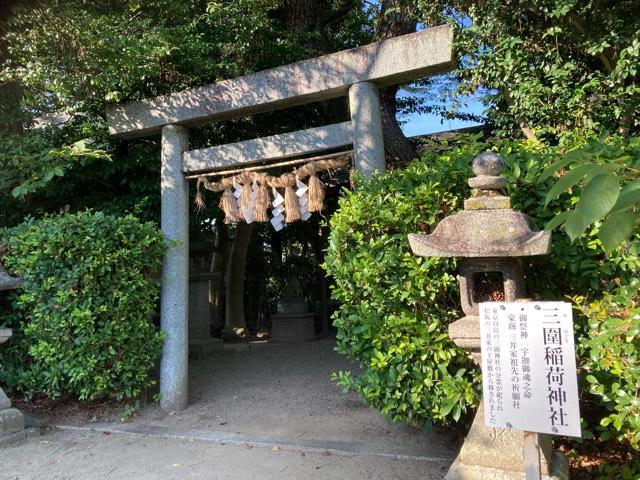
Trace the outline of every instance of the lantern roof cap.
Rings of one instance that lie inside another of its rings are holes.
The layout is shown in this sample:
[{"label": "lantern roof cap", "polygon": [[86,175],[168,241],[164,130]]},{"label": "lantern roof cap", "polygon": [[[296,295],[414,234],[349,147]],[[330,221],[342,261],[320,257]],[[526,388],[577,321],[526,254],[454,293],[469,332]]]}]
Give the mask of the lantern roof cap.
[{"label": "lantern roof cap", "polygon": [[469,178],[469,185],[475,189],[473,196],[465,201],[465,209],[443,219],[429,235],[409,234],[409,242],[414,254],[421,256],[448,257],[517,257],[549,254],[551,246],[551,232],[535,230],[533,219],[527,215],[511,209],[510,198],[502,195],[500,190],[506,186],[506,179],[500,176],[506,165],[505,159],[493,152],[485,152],[474,159],[472,167],[476,177]]}]

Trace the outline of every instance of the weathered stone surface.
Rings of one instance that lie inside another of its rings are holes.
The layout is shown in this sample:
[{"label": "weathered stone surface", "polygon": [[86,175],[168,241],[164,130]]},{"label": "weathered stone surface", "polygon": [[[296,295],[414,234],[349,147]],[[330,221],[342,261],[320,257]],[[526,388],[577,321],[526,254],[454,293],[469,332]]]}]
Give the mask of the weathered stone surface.
[{"label": "weathered stone surface", "polygon": [[507,209],[511,209],[511,198],[504,196],[479,196],[473,197],[464,200],[464,210],[486,210]]},{"label": "weathered stone surface", "polygon": [[501,174],[506,166],[506,161],[497,153],[489,151],[485,151],[479,155],[473,160],[472,165],[473,173],[477,176],[497,176]]},{"label": "weathered stone surface", "polygon": [[478,189],[482,189],[495,190],[504,188],[507,184],[507,179],[503,177],[495,176],[484,175],[468,178],[468,183],[470,187]]},{"label": "weathered stone surface", "polygon": [[315,314],[311,313],[299,314],[296,313],[292,314],[279,313],[271,316],[272,325],[271,338],[273,341],[288,342],[299,342],[312,340],[316,338],[315,329]]},{"label": "weathered stone surface", "polygon": [[191,357],[201,359],[206,357],[213,352],[223,348],[223,343],[221,339],[211,337],[210,328],[209,281],[217,277],[217,274],[208,272],[192,273],[189,276],[189,353]]},{"label": "weathered stone surface", "polygon": [[245,141],[185,152],[183,156],[182,170],[186,173],[195,173],[219,169],[232,166],[244,167],[253,163],[278,160],[296,156],[313,154],[328,150],[344,147],[353,143],[353,129],[350,121],[336,124]]},{"label": "weathered stone surface", "polygon": [[480,348],[480,329],[479,318],[475,316],[467,316],[450,324],[448,328],[449,336],[455,344],[462,348],[479,352]]},{"label": "weathered stone surface", "polygon": [[24,429],[24,418],[22,413],[18,410],[14,408],[7,408],[0,411],[0,436],[13,433],[18,432]]},{"label": "weathered stone surface", "polygon": [[20,288],[22,284],[22,280],[9,274],[4,267],[1,261],[0,263],[0,291],[8,290],[12,290]]},{"label": "weathered stone surface", "polygon": [[368,178],[377,172],[384,173],[385,169],[385,157],[379,94],[376,86],[372,82],[355,83],[349,90],[349,103],[353,129],[354,168]]},{"label": "weathered stone surface", "polygon": [[[485,427],[482,403],[481,404],[468,435],[455,462],[445,478],[449,480],[486,479],[491,478],[524,479],[524,470],[523,453],[524,439],[523,432],[516,430]],[[552,457],[551,437],[540,434],[539,437],[541,468],[542,473],[548,478],[550,471],[549,465]],[[485,476],[476,476],[482,472]],[[488,475],[494,472],[496,476]]]},{"label": "weathered stone surface", "polygon": [[[460,460],[456,460],[447,473],[444,480],[525,480],[525,473],[482,466],[462,464]],[[569,480],[569,473],[568,462],[565,456],[561,453],[553,450],[549,472],[550,473],[542,475],[541,480]]]},{"label": "weathered stone surface", "polygon": [[188,125],[194,125],[216,120],[238,117],[347,95],[350,86],[358,82],[373,81],[378,87],[402,83],[452,69],[456,63],[452,48],[453,30],[448,26],[440,26],[416,33],[385,40],[361,47],[335,53],[260,72],[122,106],[117,106],[106,110],[110,134],[133,138],[158,133],[163,126],[176,123]]},{"label": "weathered stone surface", "polygon": [[0,410],[8,408],[10,408],[12,404],[10,400],[2,388],[0,386]]},{"label": "weathered stone surface", "polygon": [[0,328],[0,344],[5,343],[12,335],[12,329]]},{"label": "weathered stone surface", "polygon": [[183,126],[171,125],[162,128],[161,197],[161,227],[167,246],[167,253],[163,264],[161,290],[161,327],[165,334],[163,353],[161,358],[160,379],[161,406],[166,411],[170,412],[182,410],[188,406],[188,284],[189,244],[188,215],[189,209],[188,184],[182,173],[182,153],[188,149],[188,130]]},{"label": "weathered stone surface", "polygon": [[26,430],[21,430],[23,431],[19,431],[4,435],[0,435],[0,449],[6,448],[12,446],[20,444],[26,440],[29,436]]},{"label": "weathered stone surface", "polygon": [[551,246],[551,232],[545,231],[535,232],[531,229],[529,216],[508,209],[506,210],[464,210],[442,220],[430,236],[409,234],[409,242],[413,253],[419,256],[450,257],[507,257],[549,254]]},{"label": "weathered stone surface", "polygon": [[308,306],[304,298],[300,284],[300,283],[296,275],[290,274],[287,280],[286,288],[282,297],[278,303],[277,308],[277,314],[304,314],[308,312]]}]

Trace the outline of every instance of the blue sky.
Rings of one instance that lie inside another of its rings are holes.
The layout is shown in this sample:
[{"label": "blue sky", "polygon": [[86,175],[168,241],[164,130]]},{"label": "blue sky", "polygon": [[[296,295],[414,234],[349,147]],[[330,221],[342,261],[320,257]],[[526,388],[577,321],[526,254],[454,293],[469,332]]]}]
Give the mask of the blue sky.
[{"label": "blue sky", "polygon": [[[455,120],[444,119],[440,116],[435,114],[426,114],[415,113],[408,115],[400,116],[399,120],[406,123],[401,125],[402,129],[406,136],[413,136],[452,130],[479,125],[479,123],[454,119]],[[468,98],[466,101],[466,107],[460,110],[469,113],[481,115],[485,107],[478,98]]]}]

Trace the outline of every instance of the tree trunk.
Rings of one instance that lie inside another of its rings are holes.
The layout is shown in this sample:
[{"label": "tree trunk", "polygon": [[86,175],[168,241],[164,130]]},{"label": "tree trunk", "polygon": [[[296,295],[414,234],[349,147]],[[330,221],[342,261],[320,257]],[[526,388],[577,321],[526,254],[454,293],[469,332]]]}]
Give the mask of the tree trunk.
[{"label": "tree trunk", "polygon": [[300,34],[310,32],[316,30],[317,26],[319,11],[319,5],[317,0],[283,0],[282,4],[283,18],[286,29],[291,33]]},{"label": "tree trunk", "polygon": [[227,270],[226,293],[226,306],[225,325],[236,332],[240,329],[245,329],[246,335],[246,324],[244,312],[244,277],[248,247],[252,229],[252,225],[243,222],[239,222],[236,227],[235,235],[228,260]]}]

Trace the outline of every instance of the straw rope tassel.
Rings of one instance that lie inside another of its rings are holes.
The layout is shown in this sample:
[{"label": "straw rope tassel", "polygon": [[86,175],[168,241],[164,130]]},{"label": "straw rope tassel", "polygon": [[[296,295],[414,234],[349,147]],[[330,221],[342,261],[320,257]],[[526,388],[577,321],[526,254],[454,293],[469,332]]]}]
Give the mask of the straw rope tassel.
[{"label": "straw rope tassel", "polygon": [[258,222],[266,222],[270,220],[267,214],[267,210],[270,205],[270,201],[268,189],[266,182],[266,174],[259,175],[258,176],[259,187],[256,193],[255,203],[254,210],[254,220]]},{"label": "straw rope tassel", "polygon": [[310,176],[308,184],[308,212],[320,212],[323,210],[325,194],[325,187],[321,180],[314,173]]},{"label": "straw rope tassel", "polygon": [[202,211],[206,206],[205,200],[203,195],[200,189],[203,179],[202,177],[199,177],[196,186],[196,195],[194,199],[195,206],[197,211],[198,212]]},{"label": "straw rope tassel", "polygon": [[232,192],[230,188],[226,187],[224,191],[220,200],[219,207],[224,211],[225,215],[224,221],[226,224],[239,222],[240,218],[240,213],[238,207],[237,201]]},{"label": "straw rope tassel", "polygon": [[240,214],[244,213],[249,209],[251,197],[252,190],[251,185],[247,180],[243,185],[243,190],[240,197]]},{"label": "straw rope tassel", "polygon": [[286,174],[280,177],[280,179],[285,189],[285,200],[284,204],[285,210],[285,222],[290,223],[300,220],[301,218],[299,210],[299,204],[297,195],[293,187],[295,184],[295,176],[292,174]]}]

